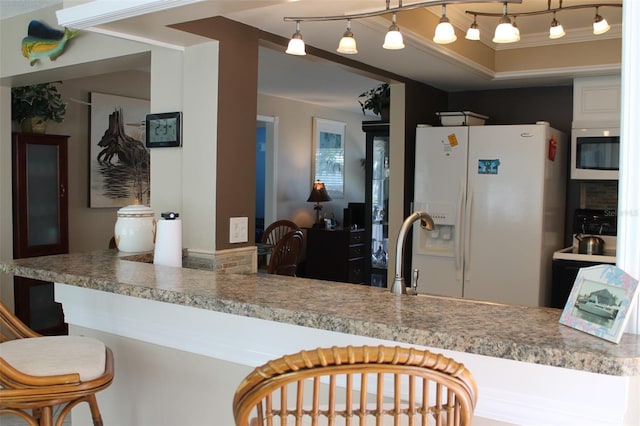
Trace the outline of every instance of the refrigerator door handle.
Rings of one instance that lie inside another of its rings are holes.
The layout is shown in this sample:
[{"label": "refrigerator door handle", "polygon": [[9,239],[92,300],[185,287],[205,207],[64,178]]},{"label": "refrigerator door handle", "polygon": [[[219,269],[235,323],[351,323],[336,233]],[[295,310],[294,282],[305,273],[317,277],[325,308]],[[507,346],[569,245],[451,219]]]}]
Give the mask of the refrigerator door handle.
[{"label": "refrigerator door handle", "polygon": [[470,255],[471,233],[471,220],[473,204],[473,195],[474,189],[470,188],[468,195],[466,208],[465,215],[465,233],[464,256],[464,281],[470,281]]},{"label": "refrigerator door handle", "polygon": [[455,227],[455,262],[456,280],[461,281],[463,277],[462,272],[462,252],[463,218],[465,194],[465,182],[461,180],[459,189],[458,206],[458,212]]}]

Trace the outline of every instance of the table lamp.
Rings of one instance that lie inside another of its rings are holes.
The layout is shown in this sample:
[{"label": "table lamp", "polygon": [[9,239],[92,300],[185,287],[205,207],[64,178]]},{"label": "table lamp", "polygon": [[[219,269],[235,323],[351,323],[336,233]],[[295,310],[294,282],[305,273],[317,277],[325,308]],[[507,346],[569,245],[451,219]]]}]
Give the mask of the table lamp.
[{"label": "table lamp", "polygon": [[317,179],[313,184],[311,192],[306,202],[314,202],[316,203],[314,207],[316,211],[316,222],[313,227],[324,227],[320,222],[320,211],[322,208],[321,202],[331,201],[331,197],[327,193],[324,183]]}]

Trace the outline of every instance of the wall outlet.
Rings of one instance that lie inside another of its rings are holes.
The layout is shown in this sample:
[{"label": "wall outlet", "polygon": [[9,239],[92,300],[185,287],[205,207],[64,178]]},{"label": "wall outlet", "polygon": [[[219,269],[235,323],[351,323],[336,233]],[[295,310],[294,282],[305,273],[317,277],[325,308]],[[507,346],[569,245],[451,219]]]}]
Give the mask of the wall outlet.
[{"label": "wall outlet", "polygon": [[248,242],[248,217],[230,217],[230,224],[229,228],[230,230],[229,243],[241,243]]}]

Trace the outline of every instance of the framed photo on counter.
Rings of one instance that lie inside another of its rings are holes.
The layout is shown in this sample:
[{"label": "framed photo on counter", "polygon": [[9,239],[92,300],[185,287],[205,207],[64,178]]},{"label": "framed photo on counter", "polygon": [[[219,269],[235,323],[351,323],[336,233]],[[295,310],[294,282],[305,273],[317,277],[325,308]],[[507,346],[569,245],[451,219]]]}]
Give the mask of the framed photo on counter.
[{"label": "framed photo on counter", "polygon": [[619,343],[628,319],[629,309],[638,293],[638,281],[614,265],[603,264],[580,269],[571,292],[560,319],[560,323],[615,343]]}]

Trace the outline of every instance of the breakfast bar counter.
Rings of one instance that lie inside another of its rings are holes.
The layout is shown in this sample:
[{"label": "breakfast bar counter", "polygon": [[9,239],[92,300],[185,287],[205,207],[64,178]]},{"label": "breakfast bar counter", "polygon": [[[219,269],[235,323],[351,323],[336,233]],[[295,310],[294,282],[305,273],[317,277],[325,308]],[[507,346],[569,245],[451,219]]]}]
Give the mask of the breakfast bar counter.
[{"label": "breakfast bar counter", "polygon": [[[356,285],[263,274],[229,274],[203,270],[163,266],[131,260],[115,249],[94,252],[0,261],[0,271],[18,276],[56,282],[56,299],[62,302],[67,321],[81,330],[93,330],[239,364],[247,371],[269,359],[304,348],[336,344],[388,344],[411,345],[441,352],[465,363],[479,381],[480,397],[476,413],[484,417],[517,424],[556,423],[541,414],[552,407],[560,424],[637,424],[640,417],[637,401],[640,396],[640,335],[625,334],[618,345],[559,324],[560,310],[498,304],[424,295],[415,296],[393,295],[385,289]],[[428,286],[428,274],[425,270],[422,286]],[[118,355],[116,351],[116,377],[118,373]],[[238,382],[226,387],[234,389]]]}]

